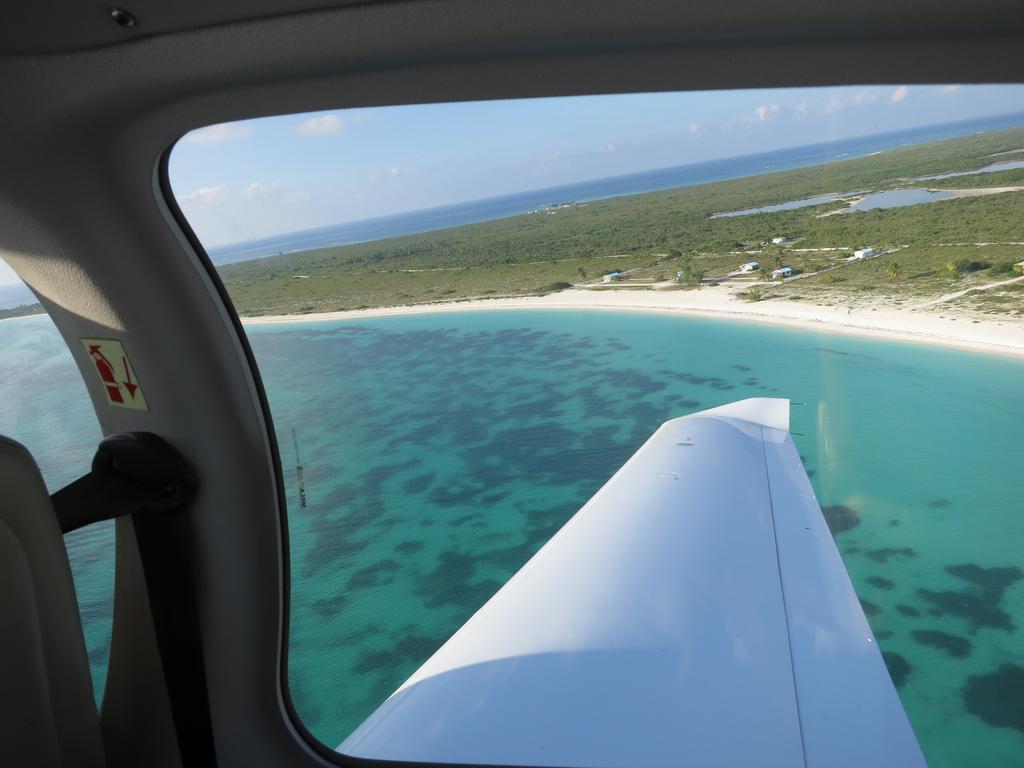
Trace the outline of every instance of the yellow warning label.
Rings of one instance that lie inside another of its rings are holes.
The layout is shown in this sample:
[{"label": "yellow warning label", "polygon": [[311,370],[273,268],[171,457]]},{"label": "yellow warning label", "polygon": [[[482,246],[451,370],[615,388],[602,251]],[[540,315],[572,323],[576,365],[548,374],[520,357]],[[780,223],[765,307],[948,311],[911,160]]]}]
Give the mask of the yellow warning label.
[{"label": "yellow warning label", "polygon": [[81,341],[100,379],[110,405],[137,410],[148,410],[148,405],[143,394],[141,386],[122,344],[117,340],[104,339],[82,338]]}]

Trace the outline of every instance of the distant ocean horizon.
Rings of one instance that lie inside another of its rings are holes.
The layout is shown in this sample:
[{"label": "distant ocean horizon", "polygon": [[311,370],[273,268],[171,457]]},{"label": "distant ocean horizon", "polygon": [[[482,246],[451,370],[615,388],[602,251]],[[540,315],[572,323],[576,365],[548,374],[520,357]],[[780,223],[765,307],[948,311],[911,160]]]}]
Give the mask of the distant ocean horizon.
[{"label": "distant ocean horizon", "polygon": [[1024,125],[1024,112],[1001,115],[853,138],[662,168],[544,188],[299,231],[206,249],[212,261],[217,266],[270,256],[359,243],[433,231],[520,215],[537,209],[567,201],[579,203],[740,178],[846,160],[904,146],[1011,128]]}]

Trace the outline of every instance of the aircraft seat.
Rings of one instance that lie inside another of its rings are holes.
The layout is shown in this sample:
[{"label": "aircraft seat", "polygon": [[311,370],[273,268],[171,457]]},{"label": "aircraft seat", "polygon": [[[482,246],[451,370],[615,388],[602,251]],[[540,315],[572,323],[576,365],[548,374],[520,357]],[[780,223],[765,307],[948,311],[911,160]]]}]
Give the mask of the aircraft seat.
[{"label": "aircraft seat", "polygon": [[83,633],[67,553],[51,500],[34,459],[21,444],[0,436],[0,765],[25,767],[101,768],[105,761]]}]

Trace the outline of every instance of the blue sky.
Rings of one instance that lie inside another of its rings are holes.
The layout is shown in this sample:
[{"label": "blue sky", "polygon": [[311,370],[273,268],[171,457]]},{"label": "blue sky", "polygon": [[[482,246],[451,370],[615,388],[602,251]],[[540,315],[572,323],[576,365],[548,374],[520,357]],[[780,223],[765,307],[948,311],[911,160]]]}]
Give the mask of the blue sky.
[{"label": "blue sky", "polygon": [[172,186],[182,208],[203,243],[210,247],[292,231],[613,175],[825,141],[1024,110],[1024,86],[889,86],[622,95],[462,103],[337,111],[267,118],[203,128],[186,136],[174,150],[170,166]]},{"label": "blue sky", "polygon": [[[210,247],[293,231],[601,177],[794,146],[1024,110],[1024,86],[891,86],[645,94],[496,101],[332,111],[257,119],[202,128],[185,136],[173,150],[170,166],[172,189],[203,244]],[[12,272],[0,262],[0,285],[17,281]]]}]

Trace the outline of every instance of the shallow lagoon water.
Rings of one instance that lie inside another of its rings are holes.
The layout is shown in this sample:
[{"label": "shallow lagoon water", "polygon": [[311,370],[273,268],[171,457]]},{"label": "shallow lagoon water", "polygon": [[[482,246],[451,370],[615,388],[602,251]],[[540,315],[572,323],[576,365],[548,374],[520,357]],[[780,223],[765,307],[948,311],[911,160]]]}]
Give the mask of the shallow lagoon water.
[{"label": "shallow lagoon water", "polygon": [[828,194],[777,204],[714,214],[710,218],[722,218],[735,217],[797,209],[825,204],[843,199],[857,193],[848,193],[846,194]]},{"label": "shallow lagoon water", "polygon": [[[1024,583],[1020,573],[1024,523],[1019,495],[1020,434],[1024,434],[1024,362],[917,345],[664,315],[565,311],[444,314],[249,328],[265,379],[280,441],[290,513],[293,587],[289,680],[298,711],[315,735],[331,746],[338,743],[547,540],[665,419],[750,396],[787,396],[794,400],[793,431],[800,451],[931,766],[1017,766],[1024,751],[1024,701],[1017,671],[1024,667]],[[95,671],[102,673],[104,621],[96,595],[109,594],[109,529],[72,553]],[[77,473],[76,454],[87,465],[95,438],[84,415],[81,440],[58,439],[56,429],[32,429],[27,409],[19,419],[4,412],[1,431],[23,437],[41,458],[59,451],[68,480]],[[15,358],[58,365],[61,350],[51,330],[30,343],[10,343],[10,323],[0,323],[0,346]],[[305,470],[308,508],[299,509],[291,431],[294,427]],[[55,376],[52,409],[74,402],[77,376]],[[3,368],[0,390],[9,404],[33,386]]]},{"label": "shallow lagoon water", "polygon": [[983,167],[969,171],[955,172],[918,177],[914,180],[920,181],[927,180],[936,180],[987,173],[991,173],[1009,170],[1024,168],[1024,161],[1000,161],[1002,162],[993,163]]},{"label": "shallow lagoon water", "polygon": [[845,201],[856,195],[861,198],[838,212],[846,214],[869,210],[905,207],[933,202],[953,198],[952,192],[936,191],[920,188],[905,188],[872,192],[856,192],[837,194],[829,194],[772,205],[730,212],[714,214],[711,218],[743,216],[804,208],[828,203]]},{"label": "shallow lagoon water", "polygon": [[954,198],[953,193],[917,188],[908,188],[881,191],[867,194],[840,213],[847,214],[870,210],[896,208],[928,203]]}]

